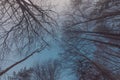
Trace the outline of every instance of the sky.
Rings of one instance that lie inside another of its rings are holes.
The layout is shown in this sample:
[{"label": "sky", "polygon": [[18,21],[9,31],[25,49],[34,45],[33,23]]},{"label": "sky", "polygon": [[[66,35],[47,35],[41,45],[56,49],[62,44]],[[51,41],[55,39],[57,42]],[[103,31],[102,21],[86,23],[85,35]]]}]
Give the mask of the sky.
[{"label": "sky", "polygon": [[[66,6],[67,8],[67,4],[68,5],[70,0],[44,0],[43,1],[42,4],[41,3],[40,1],[42,1],[42,0],[34,0],[34,3],[40,4],[38,5],[44,5],[42,6],[46,5],[46,2],[48,6],[50,4],[56,8],[55,10],[58,12],[64,10],[65,8]],[[27,1],[28,1],[29,0],[27,0]]]},{"label": "sky", "polygon": [[57,12],[62,11],[67,7],[68,4],[69,6],[69,0],[51,0],[54,5],[56,5],[56,11],[59,11]]}]

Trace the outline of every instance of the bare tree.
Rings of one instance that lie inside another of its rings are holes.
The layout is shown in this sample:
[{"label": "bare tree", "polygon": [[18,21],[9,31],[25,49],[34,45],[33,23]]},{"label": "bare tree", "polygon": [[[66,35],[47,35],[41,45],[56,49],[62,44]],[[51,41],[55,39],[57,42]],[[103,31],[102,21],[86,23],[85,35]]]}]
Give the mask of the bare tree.
[{"label": "bare tree", "polygon": [[50,60],[42,64],[38,64],[33,67],[29,69],[24,68],[24,69],[17,73],[14,72],[14,73],[13,77],[10,77],[7,79],[12,80],[34,80],[32,79],[37,80],[59,80],[60,78],[61,73],[60,68],[61,70],[61,65],[58,60],[53,61],[55,60]]},{"label": "bare tree", "polygon": [[34,79],[39,80],[59,80],[60,79],[60,75],[61,71],[60,73],[61,65],[58,60],[52,61],[54,60],[51,60],[49,61],[44,64],[35,66],[34,71]]},{"label": "bare tree", "polygon": [[0,0],[0,60],[4,60],[5,59],[7,55],[11,55],[15,54],[12,52],[14,52],[19,55],[20,54],[26,56],[25,58],[17,62],[4,70],[0,72],[0,76],[4,73],[11,69],[11,68],[24,61],[28,58],[34,54],[29,54],[32,53],[36,53],[36,49],[38,51],[41,51],[41,47],[48,45],[48,43],[44,40],[45,35],[49,33],[50,36],[53,36],[54,32],[54,27],[53,27],[56,23],[52,17],[53,13],[54,14],[56,13],[50,9],[51,6],[47,6],[43,5],[42,4],[44,0],[40,0],[38,5],[36,2],[35,4],[34,0]]},{"label": "bare tree", "polygon": [[13,72],[13,76],[8,76],[8,80],[22,80],[22,79],[26,80],[30,80],[31,77],[33,72],[33,69],[31,68],[27,69],[26,67],[22,69],[18,72],[19,73]]},{"label": "bare tree", "polygon": [[120,2],[119,0],[115,1],[111,0],[98,0],[98,2],[96,3],[92,0],[72,0],[72,7],[71,11],[67,13],[67,19],[65,23],[64,24],[64,35],[63,40],[64,40],[66,44],[65,51],[63,55],[64,58],[68,60],[71,60],[73,66],[72,70],[76,72],[78,77],[79,75],[79,80],[84,79],[82,80],[118,80],[120,79],[115,76],[119,76],[116,74],[119,73],[120,69],[119,61],[120,61],[119,55],[120,47],[119,41],[120,37],[120,32],[119,22],[120,16],[119,12]]}]

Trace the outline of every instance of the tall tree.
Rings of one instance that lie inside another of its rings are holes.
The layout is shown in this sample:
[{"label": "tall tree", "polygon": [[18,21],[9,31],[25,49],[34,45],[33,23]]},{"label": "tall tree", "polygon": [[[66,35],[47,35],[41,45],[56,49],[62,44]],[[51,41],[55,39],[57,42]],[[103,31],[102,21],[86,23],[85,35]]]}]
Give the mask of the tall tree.
[{"label": "tall tree", "polygon": [[66,60],[67,59],[72,61],[71,64],[73,65],[73,69],[79,78],[79,80],[83,79],[84,80],[115,80],[120,79],[115,76],[118,76],[119,70],[120,72],[120,67],[119,63],[120,59],[119,57],[120,53],[119,54],[120,48],[120,39],[119,41],[120,36],[120,32],[119,22],[120,16],[119,12],[120,2],[119,0],[115,1],[111,0],[99,0],[96,2],[95,2],[92,0],[71,0],[72,4],[72,8],[69,13],[68,11],[67,14],[68,18],[64,24],[64,36],[63,38],[66,44],[66,50],[64,54],[63,54]]},{"label": "tall tree", "polygon": [[[53,24],[54,26],[56,23],[52,17],[52,16],[55,12],[51,10],[50,5],[49,7],[47,3],[46,2],[47,6],[43,5],[44,0],[37,1],[40,3],[38,4],[34,2],[36,1],[32,0],[0,0],[0,59],[1,61],[7,58],[6,56],[9,55],[13,55],[13,51],[14,52],[19,55],[19,54],[22,55],[26,56],[26,57],[10,66],[4,70],[0,72],[0,76],[9,70],[13,67],[20,63],[24,61],[28,58],[30,57],[37,52],[41,51],[42,48],[43,50],[43,46],[46,47],[47,43],[44,38],[46,34],[50,33],[48,34],[52,36],[53,36],[54,32]],[[31,53],[33,54],[30,54]]]}]

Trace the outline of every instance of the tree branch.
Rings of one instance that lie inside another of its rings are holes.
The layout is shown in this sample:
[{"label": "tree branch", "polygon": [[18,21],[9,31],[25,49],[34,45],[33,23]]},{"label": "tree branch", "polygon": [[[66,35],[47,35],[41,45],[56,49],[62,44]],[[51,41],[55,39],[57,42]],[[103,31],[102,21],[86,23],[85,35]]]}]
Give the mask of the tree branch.
[{"label": "tree branch", "polygon": [[45,50],[46,45],[42,45],[42,46],[34,51],[29,55],[17,62],[8,67],[4,70],[3,69],[0,73],[0,77],[1,76],[4,74],[17,65],[23,62],[32,56],[36,53],[38,53],[42,51],[44,48]]}]

